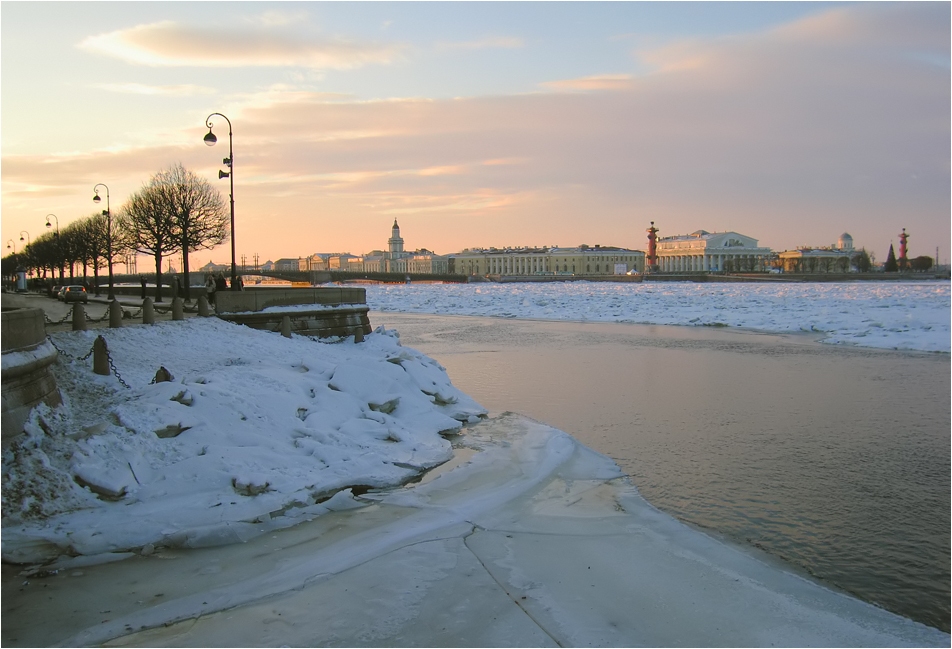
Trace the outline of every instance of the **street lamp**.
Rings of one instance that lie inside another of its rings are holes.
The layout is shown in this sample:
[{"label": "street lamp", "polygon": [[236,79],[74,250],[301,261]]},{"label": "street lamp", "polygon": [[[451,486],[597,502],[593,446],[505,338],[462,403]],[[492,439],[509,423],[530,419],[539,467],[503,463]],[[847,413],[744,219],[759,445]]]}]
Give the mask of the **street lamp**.
[{"label": "street lamp", "polygon": [[[30,237],[29,233],[26,231],[21,231],[20,234],[20,240],[21,242],[25,240],[27,241],[27,245],[29,246],[31,244]],[[26,239],[24,239],[24,235],[26,235]]]},{"label": "street lamp", "polygon": [[109,283],[108,298],[110,301],[114,299],[114,286],[112,262],[112,246],[111,223],[111,215],[108,186],[102,183],[98,183],[94,188],[94,193],[93,202],[97,204],[101,202],[98,189],[101,185],[106,191],[107,208],[102,213],[107,219],[107,260]]},{"label": "street lamp", "polygon": [[[56,220],[56,230],[54,236],[57,242],[57,251],[59,251],[59,235],[58,218],[53,214],[48,214],[46,218],[46,227],[51,228],[52,226],[49,220],[51,216]],[[63,262],[60,266],[60,279],[63,280],[65,271]],[[72,268],[71,271],[72,274]],[[55,271],[54,274],[55,277]]]},{"label": "street lamp", "polygon": [[229,153],[228,157],[223,159],[223,164],[229,168],[229,172],[219,171],[219,180],[228,177],[230,181],[230,220],[231,252],[231,290],[238,290],[237,278],[235,244],[234,221],[234,194],[232,126],[230,121],[227,117],[220,113],[212,113],[206,119],[206,125],[209,129],[209,133],[204,136],[203,140],[208,146],[212,146],[216,144],[217,138],[212,131],[213,124],[210,120],[212,116],[217,115],[225,119],[229,126]]},{"label": "street lamp", "polygon": [[13,250],[13,254],[16,255],[15,241],[13,239],[9,239],[7,242],[7,249],[11,249]]}]

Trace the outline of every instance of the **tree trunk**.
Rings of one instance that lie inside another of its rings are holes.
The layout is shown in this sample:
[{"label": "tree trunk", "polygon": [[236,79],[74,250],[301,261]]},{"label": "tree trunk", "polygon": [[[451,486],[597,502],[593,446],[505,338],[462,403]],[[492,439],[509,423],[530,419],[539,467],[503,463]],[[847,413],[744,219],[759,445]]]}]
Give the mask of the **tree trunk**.
[{"label": "tree trunk", "polygon": [[182,244],[183,276],[184,276],[184,302],[190,302],[190,282],[189,271],[188,248],[188,236],[183,231]]},{"label": "tree trunk", "polygon": [[98,258],[94,258],[93,263],[94,276],[95,294],[97,297],[100,295],[99,282],[98,267],[99,269],[98,262]]},{"label": "tree trunk", "polygon": [[155,302],[157,303],[162,302],[162,284],[161,280],[162,276],[161,271],[162,255],[157,252],[154,256],[155,260],[156,274],[156,281]]}]

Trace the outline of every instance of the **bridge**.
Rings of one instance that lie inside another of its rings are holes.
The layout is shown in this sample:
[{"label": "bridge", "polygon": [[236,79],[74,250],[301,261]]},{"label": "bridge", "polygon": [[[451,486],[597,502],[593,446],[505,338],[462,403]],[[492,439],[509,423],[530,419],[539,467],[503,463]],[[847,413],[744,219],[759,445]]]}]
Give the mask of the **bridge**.
[{"label": "bridge", "polygon": [[[464,283],[468,280],[465,275],[448,274],[395,273],[338,271],[340,270],[319,271],[265,270],[251,266],[237,266],[237,274],[243,276],[260,276],[297,283],[305,283],[312,285],[342,282],[371,282],[386,283],[431,282]],[[141,276],[151,283],[155,281],[155,272],[149,273],[125,274],[114,274],[114,284],[139,284]],[[190,270],[190,284],[201,283],[201,279],[204,275],[203,271]],[[167,284],[173,276],[181,276],[182,273],[162,273],[163,284]],[[104,286],[108,280],[106,274],[100,273],[99,278],[100,286]],[[230,280],[230,269],[221,272]],[[87,278],[92,281],[92,274]],[[80,275],[76,280],[82,280]]]},{"label": "bridge", "polygon": [[238,275],[256,275],[298,283],[305,282],[312,285],[325,283],[346,282],[369,282],[392,283],[421,282],[447,282],[462,283],[466,282],[466,277],[462,275],[450,274],[394,273],[380,272],[358,272],[334,270],[322,271],[303,271],[275,270],[267,271],[246,266],[237,268]]}]

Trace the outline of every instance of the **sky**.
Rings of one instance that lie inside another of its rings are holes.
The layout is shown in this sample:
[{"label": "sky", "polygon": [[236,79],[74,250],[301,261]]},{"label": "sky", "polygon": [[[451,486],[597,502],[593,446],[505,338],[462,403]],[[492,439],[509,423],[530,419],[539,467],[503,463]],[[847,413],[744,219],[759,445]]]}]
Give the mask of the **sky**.
[{"label": "sky", "polygon": [[[445,255],[470,247],[612,245],[644,250],[650,220],[665,237],[697,231],[737,231],[777,250],[834,244],[844,231],[882,260],[906,227],[911,256],[936,254],[947,264],[950,242],[950,3],[609,3],[13,2],[0,3],[0,135],[3,241],[18,247],[21,230],[34,237],[45,231],[46,214],[56,214],[60,227],[95,212],[93,185],[106,183],[114,213],[157,172],[179,162],[211,182],[227,199],[229,181],[217,179],[228,150],[228,124],[213,117],[216,147],[204,146],[205,118],[216,111],[229,117],[234,131],[235,237],[238,261],[384,249],[396,218],[408,249],[426,248]],[[230,261],[227,245],[193,254],[191,264]]]}]

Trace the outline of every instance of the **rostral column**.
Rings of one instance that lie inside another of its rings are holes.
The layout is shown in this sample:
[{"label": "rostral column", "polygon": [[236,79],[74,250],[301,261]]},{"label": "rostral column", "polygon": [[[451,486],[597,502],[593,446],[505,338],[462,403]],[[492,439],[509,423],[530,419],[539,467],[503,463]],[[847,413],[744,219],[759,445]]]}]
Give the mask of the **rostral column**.
[{"label": "rostral column", "polygon": [[898,262],[899,267],[901,270],[905,270],[908,264],[907,255],[907,240],[909,236],[903,227],[902,232],[899,236],[900,242],[900,252]]},{"label": "rostral column", "polygon": [[654,227],[654,221],[650,222],[651,227],[647,228],[648,236],[648,243],[647,266],[646,271],[653,272],[657,272],[658,268],[657,263],[657,236],[658,228]]}]

